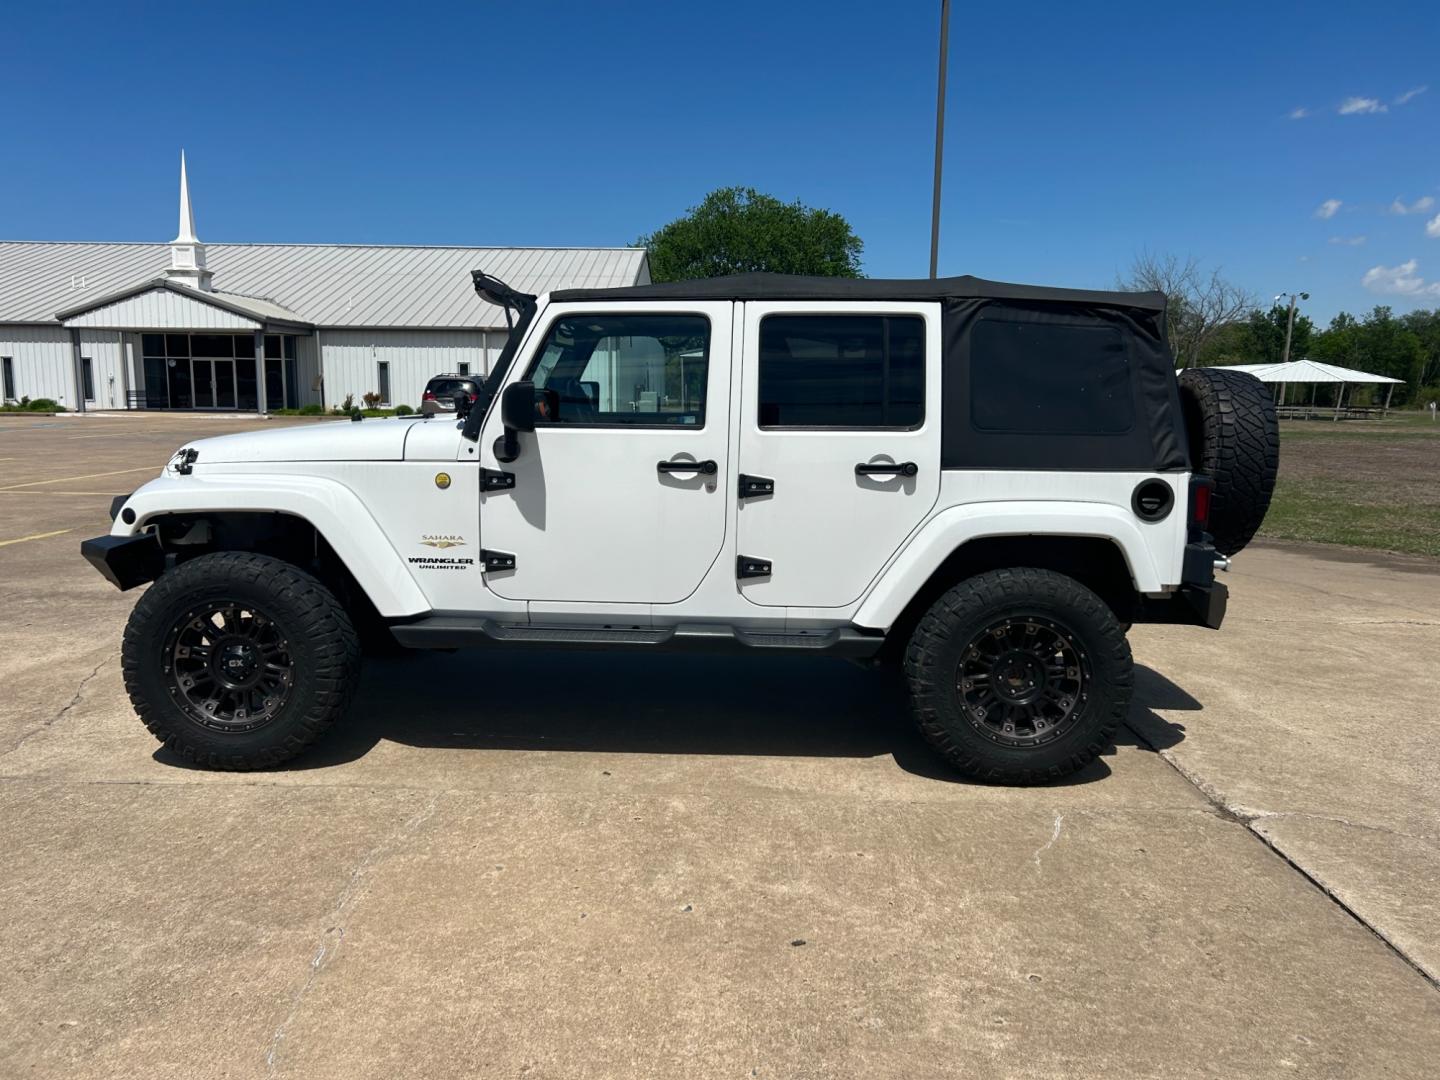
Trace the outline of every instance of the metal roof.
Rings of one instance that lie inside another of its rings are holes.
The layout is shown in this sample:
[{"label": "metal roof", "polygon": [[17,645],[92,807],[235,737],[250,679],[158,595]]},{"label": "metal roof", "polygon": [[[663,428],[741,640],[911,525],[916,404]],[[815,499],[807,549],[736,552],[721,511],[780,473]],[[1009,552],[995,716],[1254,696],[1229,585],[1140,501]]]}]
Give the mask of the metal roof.
[{"label": "metal roof", "polygon": [[1387,383],[1402,384],[1404,380],[1305,359],[1283,363],[1232,365],[1222,369],[1242,371],[1253,375],[1262,382],[1271,383]]},{"label": "metal roof", "polygon": [[[469,271],[479,268],[522,291],[538,294],[564,288],[610,288],[649,282],[645,251],[631,248],[495,248],[358,245],[205,244],[205,257],[221,298],[271,302],[291,317],[323,327],[504,328],[504,311],[479,299],[473,289]],[[0,241],[0,323],[57,323],[56,312],[74,310],[157,279],[170,265],[170,246],[163,243],[93,243]]]}]

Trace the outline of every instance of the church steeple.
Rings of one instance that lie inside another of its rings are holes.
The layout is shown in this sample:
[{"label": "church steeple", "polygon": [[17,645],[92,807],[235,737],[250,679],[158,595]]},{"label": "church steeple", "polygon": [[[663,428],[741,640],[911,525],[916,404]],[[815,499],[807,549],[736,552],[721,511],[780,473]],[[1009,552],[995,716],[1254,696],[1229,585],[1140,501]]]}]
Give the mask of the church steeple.
[{"label": "church steeple", "polygon": [[189,193],[184,150],[181,151],[180,182],[179,226],[177,236],[171,243],[171,266],[166,272],[166,277],[193,288],[208,291],[212,289],[210,272],[205,267],[205,248],[196,235]]}]

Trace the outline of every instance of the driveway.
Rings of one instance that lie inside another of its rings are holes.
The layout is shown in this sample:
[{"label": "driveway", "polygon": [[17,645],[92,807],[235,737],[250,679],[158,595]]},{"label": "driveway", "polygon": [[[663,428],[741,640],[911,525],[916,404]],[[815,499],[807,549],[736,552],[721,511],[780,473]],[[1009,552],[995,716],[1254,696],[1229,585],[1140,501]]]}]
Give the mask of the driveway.
[{"label": "driveway", "polygon": [[1435,671],[1440,669],[1438,566],[1265,545],[1242,554],[1233,573],[1231,618],[1223,632],[1137,627],[1138,701],[1114,751],[1066,785],[1012,790],[956,782],[911,731],[897,684],[832,659],[479,652],[371,663],[352,719],[314,753],[273,774],[196,772],[159,749],[129,708],[116,662],[120,632],[135,595],[117,593],[78,559],[78,540],[102,531],[110,492],[128,491],[185,438],[257,423],[170,417],[0,420],[0,866],[0,1076],[131,1077],[1108,1077],[1431,1076],[1440,1053]]}]

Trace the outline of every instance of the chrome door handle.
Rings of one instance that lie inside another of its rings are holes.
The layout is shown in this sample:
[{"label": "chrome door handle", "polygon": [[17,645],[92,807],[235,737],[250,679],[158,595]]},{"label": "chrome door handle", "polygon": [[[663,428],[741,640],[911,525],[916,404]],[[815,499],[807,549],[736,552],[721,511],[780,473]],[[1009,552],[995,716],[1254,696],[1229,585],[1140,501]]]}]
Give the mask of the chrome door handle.
[{"label": "chrome door handle", "polygon": [[658,472],[664,474],[683,472],[696,472],[706,475],[714,475],[719,470],[716,461],[708,459],[701,461],[686,461],[680,460],[658,461],[656,467]]},{"label": "chrome door handle", "polygon": [[855,474],[861,476],[897,476],[912,477],[918,474],[918,465],[914,462],[892,463],[857,463],[854,468]]}]

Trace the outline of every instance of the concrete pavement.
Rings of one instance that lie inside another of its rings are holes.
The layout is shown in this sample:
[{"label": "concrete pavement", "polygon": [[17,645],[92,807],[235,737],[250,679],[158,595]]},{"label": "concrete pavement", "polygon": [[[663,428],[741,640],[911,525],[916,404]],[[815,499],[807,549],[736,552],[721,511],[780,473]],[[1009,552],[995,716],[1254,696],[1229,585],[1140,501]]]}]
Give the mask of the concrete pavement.
[{"label": "concrete pavement", "polygon": [[1440,990],[1418,969],[1435,967],[1435,735],[1436,567],[1258,546],[1237,559],[1230,622],[1221,633],[1142,626],[1132,634],[1141,671],[1131,726],[1112,753],[1069,784],[1021,791],[955,783],[911,731],[897,685],[836,661],[531,653],[430,655],[371,664],[348,726],[286,771],[241,776],[189,770],[160,750],[129,709],[116,664],[120,629],[131,604],[78,560],[78,539],[102,530],[109,491],[128,491],[134,477],[64,479],[163,459],[188,433],[243,424],[179,418],[92,418],[21,430],[0,419],[0,489],[41,479],[49,496],[0,495],[0,541],[65,529],[71,532],[0,547],[0,911],[0,1076],[291,1077],[1430,1076],[1440,1048]]}]

